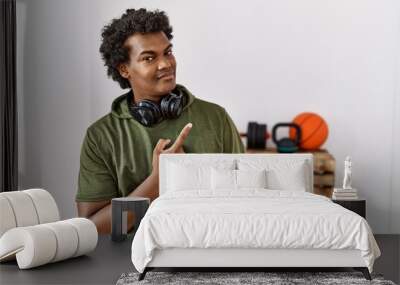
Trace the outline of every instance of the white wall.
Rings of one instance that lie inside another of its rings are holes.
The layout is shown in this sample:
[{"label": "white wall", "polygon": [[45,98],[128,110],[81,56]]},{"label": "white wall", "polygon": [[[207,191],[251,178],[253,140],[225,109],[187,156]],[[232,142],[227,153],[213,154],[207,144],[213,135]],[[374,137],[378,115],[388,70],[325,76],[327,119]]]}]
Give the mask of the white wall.
[{"label": "white wall", "polygon": [[119,16],[126,8],[158,8],[166,11],[174,28],[174,48],[178,63],[177,79],[200,98],[218,103],[226,108],[240,130],[244,132],[248,121],[255,120],[267,123],[270,130],[275,123],[292,120],[295,115],[304,111],[312,111],[321,114],[329,124],[330,134],[325,146],[337,159],[337,185],[341,184],[344,157],[349,154],[353,157],[354,184],[367,199],[367,218],[375,233],[400,233],[400,135],[400,56],[400,5],[398,1],[347,0],[327,1],[312,0],[250,1],[147,1],[17,0],[18,24],[18,56],[20,131],[20,188],[43,187],[53,192],[64,217],[75,216],[74,198],[79,164],[79,153],[84,133],[89,124],[108,112],[113,99],[122,93],[117,84],[106,77],[106,72],[98,52],[101,28],[113,18]]}]

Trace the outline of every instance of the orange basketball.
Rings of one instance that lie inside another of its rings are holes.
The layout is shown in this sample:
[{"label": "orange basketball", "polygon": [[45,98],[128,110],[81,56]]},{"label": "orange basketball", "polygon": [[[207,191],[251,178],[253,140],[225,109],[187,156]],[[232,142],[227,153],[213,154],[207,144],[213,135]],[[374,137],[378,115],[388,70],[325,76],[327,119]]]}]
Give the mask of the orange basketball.
[{"label": "orange basketball", "polygon": [[[328,136],[328,125],[322,117],[317,114],[309,112],[305,112],[298,115],[294,118],[293,122],[299,125],[301,129],[302,133],[300,148],[307,150],[311,150],[318,149],[326,140]],[[293,139],[295,138],[295,129],[290,127],[289,134],[290,138]]]}]

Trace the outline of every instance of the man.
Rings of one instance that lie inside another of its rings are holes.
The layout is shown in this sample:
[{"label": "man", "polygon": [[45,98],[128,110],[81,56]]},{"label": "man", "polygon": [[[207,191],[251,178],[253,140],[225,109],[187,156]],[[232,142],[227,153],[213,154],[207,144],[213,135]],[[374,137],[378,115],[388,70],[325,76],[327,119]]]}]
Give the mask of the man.
[{"label": "man", "polygon": [[[88,217],[95,223],[99,233],[109,233],[111,229],[111,199],[115,197],[128,196],[141,196],[148,197],[152,200],[158,197],[158,161],[160,153],[239,153],[244,151],[240,137],[230,117],[222,107],[196,98],[183,86],[175,83],[176,63],[172,50],[172,28],[164,12],[128,9],[119,19],[115,19],[103,29],[100,51],[109,75],[120,84],[121,88],[131,88],[129,92],[115,99],[113,103],[111,112],[97,121],[88,128],[81,150],[80,169],[76,199],[79,216]],[[133,224],[134,218],[131,213],[128,217],[129,229]]]}]

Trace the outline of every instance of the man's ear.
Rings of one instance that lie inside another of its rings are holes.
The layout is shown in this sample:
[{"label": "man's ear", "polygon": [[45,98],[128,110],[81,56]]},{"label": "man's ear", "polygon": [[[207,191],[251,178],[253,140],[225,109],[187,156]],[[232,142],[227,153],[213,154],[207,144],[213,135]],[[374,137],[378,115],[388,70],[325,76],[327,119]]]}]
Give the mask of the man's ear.
[{"label": "man's ear", "polygon": [[124,78],[128,79],[129,77],[129,72],[127,67],[126,64],[123,63],[118,66],[118,70],[121,76]]}]

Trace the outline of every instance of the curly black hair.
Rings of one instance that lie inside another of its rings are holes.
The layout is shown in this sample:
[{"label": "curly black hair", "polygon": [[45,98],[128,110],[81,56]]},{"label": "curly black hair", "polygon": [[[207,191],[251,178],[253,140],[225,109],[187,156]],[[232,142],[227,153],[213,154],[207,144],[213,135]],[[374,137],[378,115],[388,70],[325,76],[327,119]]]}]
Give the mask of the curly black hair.
[{"label": "curly black hair", "polygon": [[119,18],[113,19],[110,24],[105,26],[102,31],[102,43],[99,50],[107,68],[107,73],[113,80],[118,82],[122,89],[129,88],[131,87],[128,80],[121,76],[118,70],[118,66],[122,63],[129,63],[129,50],[124,45],[126,39],[136,33],[140,33],[163,32],[170,41],[173,37],[172,32],[172,28],[169,23],[169,20],[165,12],[157,10],[151,11],[142,8],[137,10],[133,9],[127,9],[125,13]]}]

